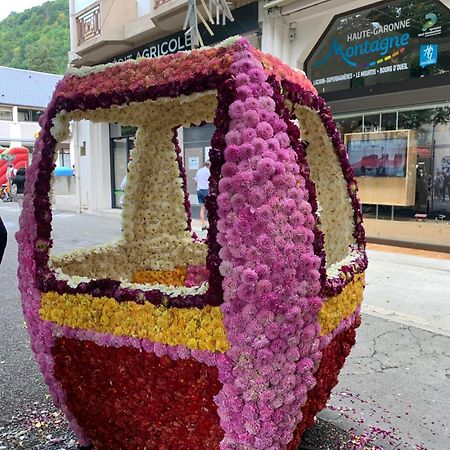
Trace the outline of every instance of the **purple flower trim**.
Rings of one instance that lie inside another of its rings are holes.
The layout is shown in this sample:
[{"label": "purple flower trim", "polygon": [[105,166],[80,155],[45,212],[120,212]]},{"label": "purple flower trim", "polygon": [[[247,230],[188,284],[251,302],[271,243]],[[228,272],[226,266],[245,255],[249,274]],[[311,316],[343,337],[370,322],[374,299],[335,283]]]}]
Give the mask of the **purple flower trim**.
[{"label": "purple flower trim", "polygon": [[325,287],[324,292],[327,297],[335,296],[342,292],[345,287],[351,282],[352,282],[356,274],[362,273],[366,270],[368,262],[366,253],[365,249],[357,249],[357,256],[352,264],[342,266],[340,269],[340,276],[336,278],[328,278]]},{"label": "purple flower trim", "polygon": [[295,427],[302,420],[301,409],[306,400],[307,393],[315,384],[314,373],[320,360],[317,315],[321,307],[319,274],[320,260],[314,253],[314,219],[309,202],[306,181],[299,169],[295,151],[291,144],[298,135],[298,129],[287,125],[282,111],[276,110],[276,95],[261,64],[252,54],[247,40],[238,40],[231,69],[236,81],[236,98],[229,107],[230,125],[225,137],[224,163],[222,167],[217,199],[218,214],[217,227],[217,241],[222,247],[220,251],[223,280],[224,302],[221,306],[224,316],[224,324],[231,347],[218,367],[223,388],[216,397],[218,412],[225,435],[220,447],[224,450],[240,448],[285,448],[292,438]]},{"label": "purple flower trim", "polygon": [[52,324],[52,330],[54,338],[63,337],[83,341],[90,341],[100,346],[111,347],[130,347],[150,353],[154,353],[157,357],[167,356],[174,360],[192,358],[209,366],[216,366],[222,358],[222,353],[217,353],[209,351],[204,351],[192,349],[182,345],[173,346],[152,341],[148,339],[128,337],[129,336],[119,336],[108,333],[100,333],[89,330],[85,330]]},{"label": "purple flower trim", "polygon": [[187,224],[186,231],[192,231],[192,226],[191,207],[189,199],[189,194],[187,190],[187,184],[186,171],[183,164],[181,156],[182,151],[179,144],[178,137],[178,133],[177,128],[173,128],[173,137],[172,142],[173,142],[177,157],[177,161],[182,181],[182,187],[184,195],[184,205],[187,217]]},{"label": "purple flower trim", "polygon": [[301,105],[316,111],[319,115],[326,130],[332,142],[342,168],[343,174],[354,213],[354,235],[359,251],[359,256],[354,264],[344,266],[340,269],[341,277],[330,279],[324,278],[323,273],[325,271],[324,258],[324,253],[320,255],[323,262],[323,269],[321,272],[321,278],[324,296],[334,296],[339,294],[347,284],[353,280],[355,274],[364,272],[367,267],[367,255],[365,251],[366,241],[361,208],[359,200],[357,196],[357,184],[349,161],[346,147],[342,142],[329,108],[321,97],[317,96],[300,86],[286,80],[283,80],[282,84],[283,90],[293,105]]},{"label": "purple flower trim", "polygon": [[358,306],[354,312],[350,315],[342,320],[336,328],[332,331],[326,335],[320,338],[320,342],[319,349],[322,350],[329,345],[332,340],[339,334],[347,330],[354,325],[356,321],[357,321],[361,314],[361,306]]}]

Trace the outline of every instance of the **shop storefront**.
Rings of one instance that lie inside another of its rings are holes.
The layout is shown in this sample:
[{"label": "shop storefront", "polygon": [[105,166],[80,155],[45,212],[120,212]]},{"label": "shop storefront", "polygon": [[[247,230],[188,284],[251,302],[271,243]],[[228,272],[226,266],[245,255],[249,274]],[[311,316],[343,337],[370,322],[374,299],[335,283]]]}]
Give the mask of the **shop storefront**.
[{"label": "shop storefront", "polygon": [[[425,213],[429,219],[450,219],[450,103],[417,106],[413,108],[363,112],[356,114],[337,116],[337,123],[349,150],[349,158],[359,179],[360,185],[364,186],[368,183],[389,183],[393,177],[403,179],[409,176],[411,185],[410,197],[402,204],[395,204],[393,200],[397,192],[391,187],[383,198],[381,193],[374,194],[363,206],[366,217],[400,219],[413,219],[422,218]],[[385,168],[380,154],[382,149],[390,156]],[[402,134],[408,133],[409,142],[401,142]],[[355,144],[359,137],[366,137],[367,145],[362,140],[359,146]],[[394,148],[393,157],[388,153],[389,143]],[[411,162],[410,173],[406,173],[409,156]]]},{"label": "shop storefront", "polygon": [[[330,0],[305,4],[305,2],[272,2],[276,9],[267,5],[263,33],[263,50],[271,51],[291,65],[304,69],[318,91],[329,104],[349,151],[349,160],[358,179],[368,235],[371,240],[408,241],[420,245],[450,249],[450,100],[450,2],[435,0],[391,0],[379,2]],[[282,37],[276,32],[281,22],[286,24]],[[265,31],[272,31],[274,38],[270,41],[264,38]]]},{"label": "shop storefront", "polygon": [[[427,99],[426,90],[448,85],[450,68],[450,10],[440,1],[434,0],[415,2],[408,0],[397,0],[378,3],[353,11],[343,13],[334,18],[306,60],[305,69],[319,92],[331,103],[345,104],[347,99],[362,98],[357,110],[346,111],[336,116],[342,136],[348,147],[349,157],[360,186],[360,195],[369,232],[376,238],[383,239],[385,224],[380,219],[416,222],[416,240],[422,240],[428,222],[435,221],[432,225],[444,226],[450,219],[450,102],[435,99],[432,92]],[[445,244],[445,238],[436,240],[431,233],[425,241],[431,244]],[[390,238],[402,240],[402,224]],[[403,97],[400,108],[392,105],[394,95]],[[384,108],[377,107],[376,96],[382,96],[386,99]],[[419,104],[414,93],[420,90],[425,94]],[[413,232],[408,239],[415,239]]]}]

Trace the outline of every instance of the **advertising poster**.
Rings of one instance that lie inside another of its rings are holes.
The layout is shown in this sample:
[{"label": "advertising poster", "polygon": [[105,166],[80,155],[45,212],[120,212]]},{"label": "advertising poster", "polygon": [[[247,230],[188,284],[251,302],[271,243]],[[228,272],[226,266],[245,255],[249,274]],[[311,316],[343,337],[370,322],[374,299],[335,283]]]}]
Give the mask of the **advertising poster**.
[{"label": "advertising poster", "polygon": [[450,21],[450,10],[438,0],[411,1],[407,0],[396,0],[388,2],[383,2],[358,10],[335,17],[306,61],[306,71],[319,93],[337,91],[441,74],[450,71],[450,34],[448,25]]}]

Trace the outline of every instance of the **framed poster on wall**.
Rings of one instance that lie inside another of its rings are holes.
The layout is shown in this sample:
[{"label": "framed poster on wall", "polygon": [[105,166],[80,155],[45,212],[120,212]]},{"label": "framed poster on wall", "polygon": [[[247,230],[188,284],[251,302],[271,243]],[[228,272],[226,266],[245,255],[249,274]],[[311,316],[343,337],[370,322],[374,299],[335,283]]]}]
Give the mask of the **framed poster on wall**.
[{"label": "framed poster on wall", "polygon": [[411,150],[415,147],[412,130],[398,130],[394,131],[356,133],[345,134],[344,138],[348,151],[349,161],[359,184],[359,195],[362,203],[371,204],[406,206],[414,205],[415,200],[416,162],[416,153]]},{"label": "framed poster on wall", "polygon": [[409,142],[409,135],[408,131],[389,131],[391,132],[358,133],[349,137],[347,143],[349,160],[354,172],[355,176],[362,177],[406,177],[406,172],[407,154]]}]

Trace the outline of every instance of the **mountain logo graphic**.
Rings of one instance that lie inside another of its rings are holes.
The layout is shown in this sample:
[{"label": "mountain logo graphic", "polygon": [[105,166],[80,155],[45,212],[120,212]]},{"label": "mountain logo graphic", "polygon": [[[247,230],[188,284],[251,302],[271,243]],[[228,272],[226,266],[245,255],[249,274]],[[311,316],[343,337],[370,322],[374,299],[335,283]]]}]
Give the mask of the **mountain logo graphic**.
[{"label": "mountain logo graphic", "polygon": [[422,31],[424,32],[435,25],[437,21],[437,15],[434,13],[429,13],[425,15],[425,20],[422,25]]}]

